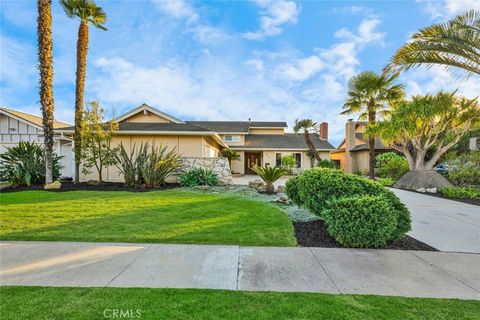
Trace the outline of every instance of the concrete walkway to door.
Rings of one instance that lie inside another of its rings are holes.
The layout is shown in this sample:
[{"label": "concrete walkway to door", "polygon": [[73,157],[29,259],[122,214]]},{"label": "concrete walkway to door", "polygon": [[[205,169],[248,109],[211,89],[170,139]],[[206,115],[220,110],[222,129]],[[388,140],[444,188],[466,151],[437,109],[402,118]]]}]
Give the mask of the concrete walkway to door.
[{"label": "concrete walkway to door", "polygon": [[0,285],[42,286],[116,287],[177,288],[204,288],[255,291],[284,291],[365,294],[422,297],[480,299],[480,255],[455,253],[388,250],[342,249],[320,248],[245,247],[217,245],[135,244],[109,243],[40,242],[0,242]]}]

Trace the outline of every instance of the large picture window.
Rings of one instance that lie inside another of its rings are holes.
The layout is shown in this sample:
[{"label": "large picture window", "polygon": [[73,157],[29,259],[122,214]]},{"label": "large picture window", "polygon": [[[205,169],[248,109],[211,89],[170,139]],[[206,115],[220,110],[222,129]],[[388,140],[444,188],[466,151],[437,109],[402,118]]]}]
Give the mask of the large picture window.
[{"label": "large picture window", "polygon": [[294,153],[291,155],[295,158],[296,162],[296,168],[300,168],[301,166],[301,161],[302,161],[301,157],[301,153]]},{"label": "large picture window", "polygon": [[281,153],[276,153],[275,156],[275,166],[277,167],[281,167],[282,163],[281,161],[282,155]]}]

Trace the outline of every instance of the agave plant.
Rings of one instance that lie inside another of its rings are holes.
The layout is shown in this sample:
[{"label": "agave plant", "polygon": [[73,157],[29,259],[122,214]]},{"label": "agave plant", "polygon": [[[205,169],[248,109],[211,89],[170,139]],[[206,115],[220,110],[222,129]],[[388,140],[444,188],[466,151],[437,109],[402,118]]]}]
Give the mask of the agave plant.
[{"label": "agave plant", "polygon": [[[41,184],[45,183],[45,150],[39,145],[32,142],[24,141],[13,147],[9,147],[5,153],[0,155],[0,178],[13,184],[14,185],[22,185]],[[53,180],[59,179],[60,171],[62,167],[60,163],[61,158],[54,153],[52,155],[52,170]]]},{"label": "agave plant", "polygon": [[266,192],[269,193],[273,193],[274,191],[274,187],[273,183],[283,176],[283,175],[287,174],[287,172],[284,168],[280,167],[276,167],[266,166],[262,167],[258,166],[256,166],[251,169],[265,182],[266,186]]},{"label": "agave plant", "polygon": [[180,177],[180,183],[182,186],[186,186],[190,187],[202,185],[203,186],[215,186],[219,184],[218,175],[210,169],[198,168],[194,168],[189,171],[183,173]]}]

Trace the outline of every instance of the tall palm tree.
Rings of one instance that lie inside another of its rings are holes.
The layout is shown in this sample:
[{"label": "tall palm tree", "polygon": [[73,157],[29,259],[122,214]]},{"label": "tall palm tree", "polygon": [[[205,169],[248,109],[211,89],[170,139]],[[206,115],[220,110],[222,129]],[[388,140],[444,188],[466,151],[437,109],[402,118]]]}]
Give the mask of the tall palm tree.
[{"label": "tall palm tree", "polygon": [[480,74],[480,11],[471,10],[447,22],[437,24],[421,29],[412,36],[412,40],[400,48],[391,59],[391,61],[385,69],[385,72],[395,72],[407,70],[414,66],[423,65],[430,67],[434,65],[441,65],[448,69],[455,68],[459,68],[467,71],[467,75],[476,74]]},{"label": "tall palm tree", "polygon": [[53,145],[54,100],[53,93],[53,52],[52,27],[51,0],[37,0],[38,13],[37,26],[38,46],[38,50],[40,77],[40,101],[42,109],[42,119],[44,138],[46,172],[45,173],[45,184],[52,183],[53,179],[52,161]]},{"label": "tall palm tree", "polygon": [[294,123],[294,127],[293,129],[295,133],[300,133],[298,132],[303,131],[305,143],[308,145],[310,155],[312,156],[319,162],[322,160],[312,141],[311,140],[310,133],[313,132],[318,132],[319,125],[311,119],[301,119],[303,120],[296,119]]},{"label": "tall palm tree", "polygon": [[[372,71],[365,71],[351,78],[348,84],[348,98],[344,105],[342,114],[360,113],[359,120],[368,120],[369,124],[374,124],[378,116],[383,116],[388,114],[388,107],[403,99],[405,95],[403,84],[394,84],[399,74],[389,75],[380,75]],[[374,179],[375,155],[375,137],[370,136],[368,141],[369,147],[369,177]]]},{"label": "tall palm tree", "polygon": [[60,0],[61,5],[69,18],[80,18],[80,23],[78,32],[77,47],[76,85],[75,98],[75,130],[74,139],[75,169],[75,182],[79,181],[81,154],[81,119],[83,111],[83,101],[86,73],[86,64],[89,39],[89,22],[98,29],[107,30],[105,26],[107,16],[101,7],[97,6],[93,0]]}]

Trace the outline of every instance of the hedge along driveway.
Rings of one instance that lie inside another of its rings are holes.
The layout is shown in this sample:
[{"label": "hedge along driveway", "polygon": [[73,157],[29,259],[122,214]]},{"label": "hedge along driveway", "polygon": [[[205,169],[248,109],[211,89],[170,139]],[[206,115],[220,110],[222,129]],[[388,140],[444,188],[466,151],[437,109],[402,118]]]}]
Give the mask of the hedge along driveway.
[{"label": "hedge along driveway", "polygon": [[1,194],[0,222],[2,226],[0,233],[0,240],[39,240],[62,241],[184,243],[271,246],[296,246],[291,222],[281,210],[271,205],[236,196],[179,190],[174,190],[137,193],[129,192],[103,192],[81,191],[63,192],[27,191]]}]

